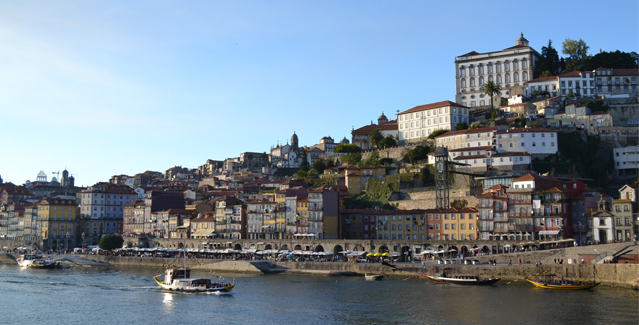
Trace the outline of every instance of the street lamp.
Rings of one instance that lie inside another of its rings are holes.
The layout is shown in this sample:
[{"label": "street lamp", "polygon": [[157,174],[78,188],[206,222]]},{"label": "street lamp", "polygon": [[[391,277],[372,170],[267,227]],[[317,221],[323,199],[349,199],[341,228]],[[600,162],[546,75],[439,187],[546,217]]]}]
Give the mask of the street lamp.
[{"label": "street lamp", "polygon": [[84,248],[85,244],[85,234],[83,231],[81,235],[82,239],[82,247],[84,251],[85,246]]}]

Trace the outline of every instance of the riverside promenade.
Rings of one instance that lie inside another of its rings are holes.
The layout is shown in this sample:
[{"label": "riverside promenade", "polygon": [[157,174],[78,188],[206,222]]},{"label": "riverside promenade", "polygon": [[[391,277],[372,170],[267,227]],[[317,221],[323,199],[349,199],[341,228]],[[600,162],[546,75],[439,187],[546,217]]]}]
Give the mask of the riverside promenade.
[{"label": "riverside promenade", "polygon": [[[186,266],[193,269],[206,269],[221,272],[251,272],[267,274],[293,273],[336,275],[363,275],[367,273],[384,274],[390,277],[407,277],[418,276],[421,272],[432,273],[440,272],[445,269],[449,272],[486,277],[500,277],[504,281],[520,280],[524,277],[546,271],[566,280],[587,282],[595,280],[603,285],[631,288],[639,288],[639,263],[602,263],[607,258],[629,246],[636,252],[636,247],[627,243],[588,246],[540,251],[488,255],[468,258],[480,262],[475,265],[462,264],[461,259],[449,259],[449,264],[442,264],[437,260],[428,260],[410,263],[393,263],[397,268],[393,268],[377,263],[324,262],[285,262],[273,260],[198,259],[192,258],[186,259]],[[163,267],[173,262],[178,267],[185,261],[172,258],[94,255],[86,255],[87,260],[115,265],[157,267]],[[488,260],[496,260],[495,266],[488,264]],[[601,261],[594,263],[600,256],[605,256]],[[578,263],[568,263],[569,259]],[[521,258],[523,265],[518,265]],[[538,267],[534,264],[542,262]]]}]

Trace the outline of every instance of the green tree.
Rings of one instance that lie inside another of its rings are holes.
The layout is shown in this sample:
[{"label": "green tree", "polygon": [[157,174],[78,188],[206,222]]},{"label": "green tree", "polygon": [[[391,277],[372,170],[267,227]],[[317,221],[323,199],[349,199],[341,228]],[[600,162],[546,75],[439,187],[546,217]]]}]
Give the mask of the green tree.
[{"label": "green tree", "polygon": [[468,129],[468,124],[465,122],[459,122],[461,123],[457,123],[455,129],[458,130],[463,130]]},{"label": "green tree", "polygon": [[543,47],[542,46],[541,56],[536,65],[535,70],[535,75],[542,77],[556,75],[561,71],[560,66],[560,61],[557,50],[552,46],[552,40],[548,40],[548,45]]},{"label": "green tree", "polygon": [[397,142],[393,136],[392,135],[388,135],[388,136],[381,140],[378,145],[380,149],[389,148],[397,146]]},{"label": "green tree", "polygon": [[575,96],[573,91],[571,90],[570,90],[566,97],[569,99],[573,99]]},{"label": "green tree", "polygon": [[428,139],[433,139],[438,136],[448,132],[450,131],[443,129],[436,129],[438,130],[434,130],[430,135],[429,133]]},{"label": "green tree", "polygon": [[494,95],[499,95],[501,94],[501,90],[500,86],[492,82],[493,81],[489,81],[483,85],[481,92],[491,97],[490,98],[490,107],[492,110],[494,106],[493,102],[493,99]]},{"label": "green tree", "polygon": [[324,160],[318,160],[314,162],[312,166],[312,170],[316,171],[318,175],[319,174],[323,174],[324,170],[327,168]]},{"label": "green tree", "polygon": [[112,234],[108,234],[101,238],[99,242],[99,248],[105,250],[111,250],[115,249],[120,248],[123,246],[124,241],[122,237],[121,236]]},{"label": "green tree", "polygon": [[383,138],[383,134],[382,136],[381,131],[379,128],[375,128],[377,129],[374,129],[369,139],[369,143],[373,146],[379,148],[379,143]]},{"label": "green tree", "polygon": [[430,153],[430,147],[421,145],[419,145],[414,148],[407,153],[402,159],[403,162],[408,163],[412,163],[414,164],[420,161],[428,158],[428,153]]},{"label": "green tree", "polygon": [[585,70],[593,70],[598,68],[621,69],[633,69],[637,67],[637,64],[631,53],[623,52],[618,50],[614,52],[602,52],[595,55],[589,60],[586,66]]},{"label": "green tree", "polygon": [[334,148],[334,152],[337,153],[356,153],[361,152],[361,148],[354,144],[339,144]]},{"label": "green tree", "polygon": [[531,93],[533,94],[531,94],[533,98],[537,98],[535,97],[539,96],[539,92],[536,90]]},{"label": "green tree", "polygon": [[552,76],[552,73],[548,70],[543,71],[540,75],[540,77],[548,77]]},{"label": "green tree", "polygon": [[562,44],[563,48],[562,49],[562,53],[568,55],[569,58],[575,61],[581,61],[587,59],[589,47],[582,39],[577,40],[573,40],[568,37]]},{"label": "green tree", "polygon": [[499,117],[500,113],[500,110],[494,110],[491,114],[491,119],[497,119],[495,118]]},{"label": "green tree", "polygon": [[308,172],[310,168],[309,167],[308,159],[306,150],[302,150],[302,161],[300,165],[300,170],[306,172]]}]

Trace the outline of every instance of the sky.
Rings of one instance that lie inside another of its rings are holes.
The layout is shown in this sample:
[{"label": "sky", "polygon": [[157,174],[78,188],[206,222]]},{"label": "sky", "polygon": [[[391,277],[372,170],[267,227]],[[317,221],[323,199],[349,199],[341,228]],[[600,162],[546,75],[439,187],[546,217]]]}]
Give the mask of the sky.
[{"label": "sky", "polygon": [[197,168],[209,159],[220,160],[238,156],[242,151],[270,152],[271,146],[289,141],[295,131],[301,145],[316,145],[323,136],[351,139],[350,130],[372,123],[383,112],[392,120],[397,112],[433,102],[455,99],[455,57],[471,51],[488,52],[513,47],[521,31],[539,53],[550,38],[561,56],[561,44],[566,38],[583,39],[590,47],[589,53],[620,50],[626,52],[639,51],[639,2],[620,0],[604,5],[599,1],[582,1],[579,5],[560,1],[538,1],[533,5],[506,1],[126,1],[0,1],[0,177],[17,185],[35,179],[40,169],[49,174],[67,169],[75,178],[77,186],[88,186],[120,174],[133,175],[147,170],[162,171],[174,166]]}]

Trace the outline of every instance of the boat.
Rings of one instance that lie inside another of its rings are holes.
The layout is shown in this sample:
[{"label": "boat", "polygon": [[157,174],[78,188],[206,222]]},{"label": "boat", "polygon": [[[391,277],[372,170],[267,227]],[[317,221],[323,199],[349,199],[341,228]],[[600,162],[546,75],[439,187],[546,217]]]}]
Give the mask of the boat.
[{"label": "boat", "polygon": [[185,268],[170,268],[165,270],[164,279],[162,280],[158,279],[161,275],[157,274],[153,278],[161,288],[168,291],[212,293],[219,294],[229,294],[236,284],[232,283],[225,283],[223,281],[216,281],[204,278],[191,278],[191,270],[186,267],[186,261],[184,267]]},{"label": "boat", "polygon": [[446,275],[445,273],[440,276],[434,275],[429,275],[425,273],[421,273],[426,277],[430,279],[434,282],[440,284],[447,284],[470,285],[492,285],[502,279],[500,278],[481,278],[477,276],[461,275]]},{"label": "boat", "polygon": [[43,258],[44,257],[34,254],[25,254],[15,261],[22,267],[28,268],[51,269],[57,267],[58,263],[52,260]]},{"label": "boat", "polygon": [[382,280],[385,276],[382,274],[370,274],[366,273],[365,276],[365,280],[368,281],[377,281]]},{"label": "boat", "polygon": [[576,284],[571,281],[565,281],[551,282],[545,281],[543,282],[529,279],[525,279],[536,287],[545,289],[558,290],[581,290],[590,289],[596,287],[601,283],[580,283]]}]

